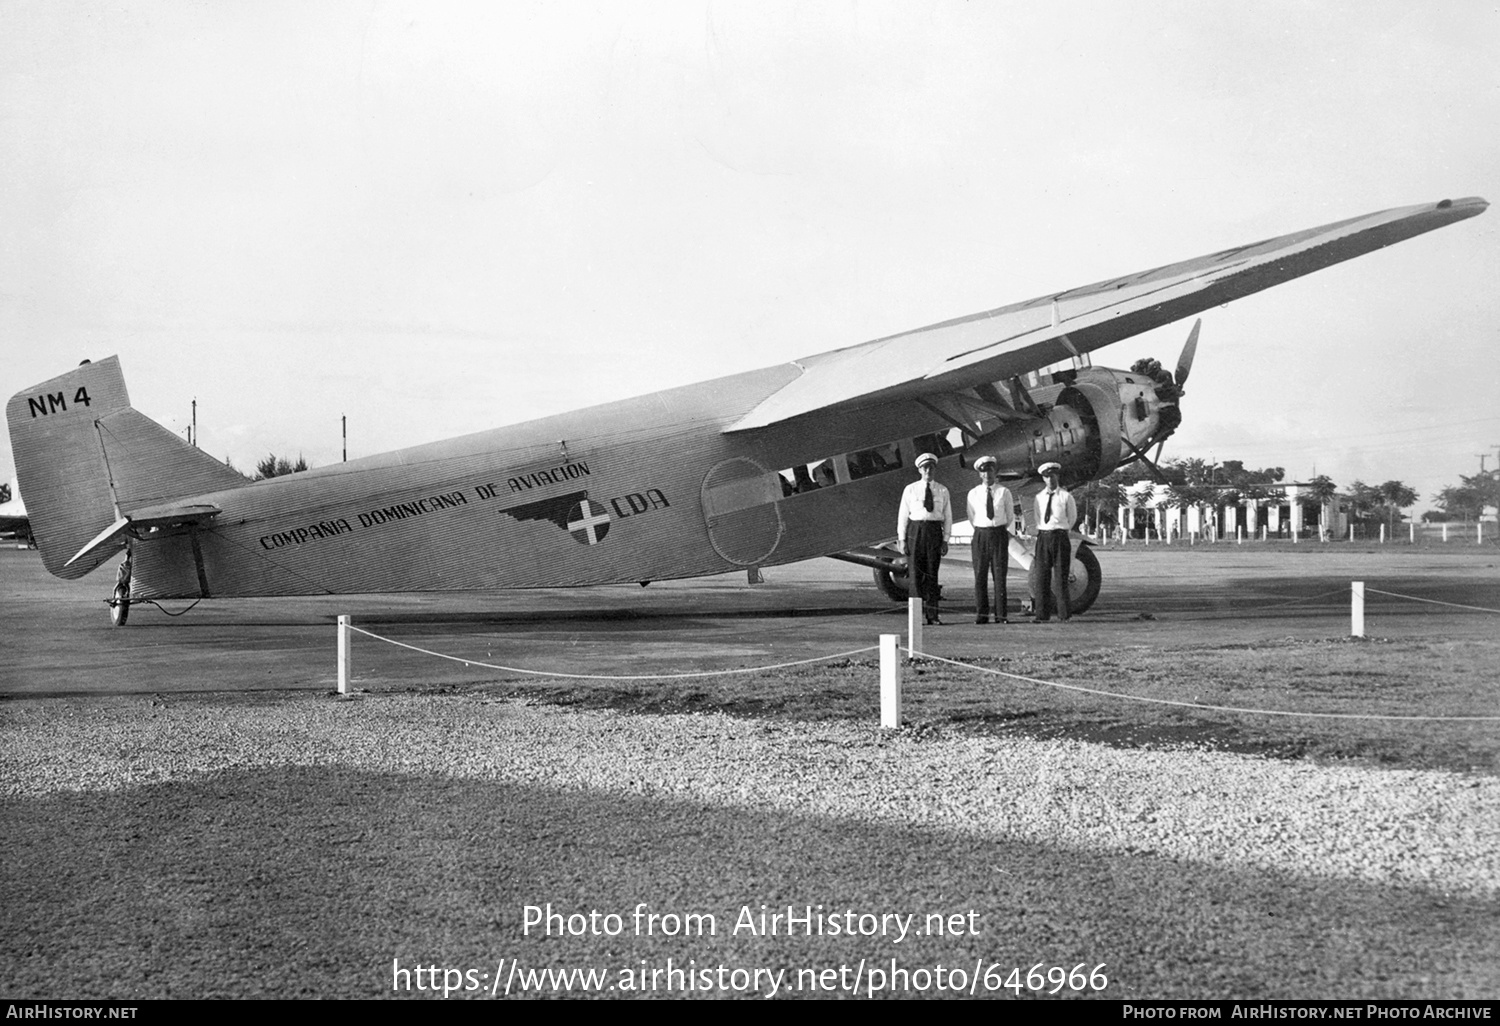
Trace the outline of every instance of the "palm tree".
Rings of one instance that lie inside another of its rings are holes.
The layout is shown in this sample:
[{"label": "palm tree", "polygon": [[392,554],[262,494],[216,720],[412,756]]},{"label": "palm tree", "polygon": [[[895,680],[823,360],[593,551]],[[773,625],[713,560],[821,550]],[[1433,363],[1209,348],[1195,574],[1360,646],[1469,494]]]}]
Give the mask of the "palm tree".
[{"label": "palm tree", "polygon": [[1394,527],[1394,520],[1400,509],[1408,508],[1416,502],[1418,497],[1415,491],[1399,481],[1391,480],[1380,485],[1377,490],[1380,498],[1385,504],[1387,508],[1389,530],[1393,535]]},{"label": "palm tree", "polygon": [[1317,475],[1309,483],[1309,495],[1318,502],[1320,508],[1319,531],[1325,535],[1330,529],[1330,507],[1336,497],[1337,487],[1333,481],[1325,475]]}]

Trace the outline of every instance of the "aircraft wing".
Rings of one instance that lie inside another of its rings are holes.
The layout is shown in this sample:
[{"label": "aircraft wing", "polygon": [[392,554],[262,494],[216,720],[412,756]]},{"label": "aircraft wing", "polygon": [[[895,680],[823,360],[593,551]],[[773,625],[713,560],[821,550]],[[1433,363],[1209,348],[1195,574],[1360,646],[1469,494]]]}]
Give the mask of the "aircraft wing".
[{"label": "aircraft wing", "polygon": [[1383,211],[1241,246],[795,361],[801,374],[726,429],[726,433],[753,430],[809,413],[956,391],[1028,373],[1301,276],[1483,212],[1489,204],[1478,196]]}]

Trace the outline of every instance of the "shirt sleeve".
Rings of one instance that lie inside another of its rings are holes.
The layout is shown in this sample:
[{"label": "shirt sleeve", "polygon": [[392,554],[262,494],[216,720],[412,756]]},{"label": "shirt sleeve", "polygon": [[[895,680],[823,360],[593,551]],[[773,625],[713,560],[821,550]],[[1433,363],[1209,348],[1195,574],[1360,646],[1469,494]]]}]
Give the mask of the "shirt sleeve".
[{"label": "shirt sleeve", "polygon": [[907,496],[908,489],[904,489],[901,496],[899,507],[897,526],[897,536],[899,544],[904,544],[904,540],[908,521]]},{"label": "shirt sleeve", "polygon": [[945,496],[944,509],[944,529],[943,540],[946,545],[951,534],[954,519],[951,495],[944,487]]}]

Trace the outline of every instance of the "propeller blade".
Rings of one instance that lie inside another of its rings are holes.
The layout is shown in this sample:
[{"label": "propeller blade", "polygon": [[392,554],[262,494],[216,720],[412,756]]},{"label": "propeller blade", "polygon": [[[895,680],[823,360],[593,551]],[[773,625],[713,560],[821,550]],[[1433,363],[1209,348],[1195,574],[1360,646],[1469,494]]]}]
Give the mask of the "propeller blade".
[{"label": "propeller blade", "polygon": [[1175,382],[1179,388],[1184,384],[1188,376],[1194,358],[1201,325],[1201,317],[1195,322],[1178,360],[1175,372]]}]

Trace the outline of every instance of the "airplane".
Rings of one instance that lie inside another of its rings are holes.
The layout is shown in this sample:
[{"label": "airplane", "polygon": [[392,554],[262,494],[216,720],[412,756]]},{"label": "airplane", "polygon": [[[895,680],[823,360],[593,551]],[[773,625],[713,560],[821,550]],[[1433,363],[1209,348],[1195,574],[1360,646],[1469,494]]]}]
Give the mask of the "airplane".
[{"label": "airplane", "polygon": [[[905,561],[890,543],[900,495],[924,450],[940,457],[934,477],[962,496],[976,482],[973,461],[994,455],[1023,509],[1041,487],[1036,467],[1056,460],[1069,487],[1150,458],[1181,423],[1179,400],[1197,342],[1196,324],[1173,373],[1145,360],[1126,371],[1092,366],[1093,350],[1480,213],[1489,205],[1474,196],[1377,212],[1044,296],[763,369],[253,483],[132,408],[117,357],[84,364],[11,397],[6,418],[43,565],[56,576],[76,580],[125,551],[109,606],[117,626],[141,600],[541,588],[679,579],[741,571],[755,582],[761,568],[829,555],[869,566],[891,598],[905,598]],[[1103,576],[1085,537],[1076,536],[1070,585],[1079,611],[1094,602]],[[1010,547],[1013,565],[1031,564],[1024,538]]]},{"label": "airplane", "polygon": [[34,547],[34,542],[31,535],[30,520],[23,501],[20,496],[18,486],[0,483],[0,538],[17,542],[19,546]]}]

